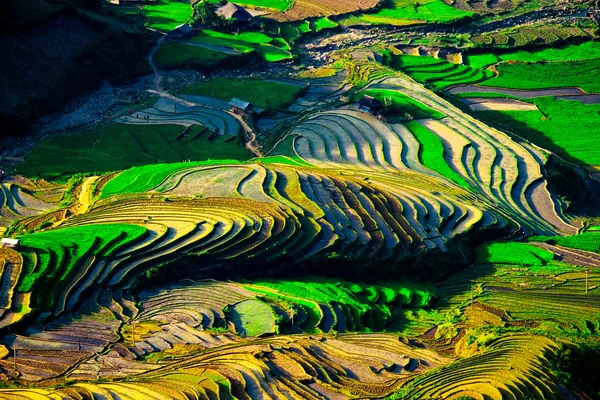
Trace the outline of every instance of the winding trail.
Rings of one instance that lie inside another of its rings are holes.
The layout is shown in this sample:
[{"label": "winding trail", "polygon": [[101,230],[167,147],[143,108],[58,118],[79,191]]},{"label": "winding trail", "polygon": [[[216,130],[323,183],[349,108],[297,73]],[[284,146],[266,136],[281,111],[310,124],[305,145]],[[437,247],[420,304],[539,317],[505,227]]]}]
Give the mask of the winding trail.
[{"label": "winding trail", "polygon": [[[196,107],[211,108],[211,107],[192,102],[171,94],[166,91],[163,86],[163,77],[160,70],[154,61],[154,56],[167,37],[166,33],[158,32],[162,35],[159,39],[156,44],[147,57],[147,61],[152,69],[154,74],[153,85],[152,89],[147,90],[147,92],[166,98],[176,103],[189,107]],[[262,156],[262,151],[256,139],[256,135],[253,130],[242,117],[234,113],[223,110],[238,120],[244,129],[245,135],[245,142],[244,146],[252,153],[258,157]]]}]

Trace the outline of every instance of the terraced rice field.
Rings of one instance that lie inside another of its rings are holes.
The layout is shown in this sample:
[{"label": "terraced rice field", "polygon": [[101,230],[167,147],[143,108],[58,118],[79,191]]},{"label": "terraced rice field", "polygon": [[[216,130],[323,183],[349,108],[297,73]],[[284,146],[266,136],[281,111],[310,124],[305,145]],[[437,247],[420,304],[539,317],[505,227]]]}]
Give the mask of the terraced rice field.
[{"label": "terraced rice field", "polygon": [[[32,151],[21,168],[34,174],[71,175],[91,162],[83,156],[91,152],[105,169],[86,167],[96,176],[73,176],[64,184],[15,178],[0,183],[1,222],[20,242],[18,249],[0,248],[0,378],[7,386],[0,389],[0,398],[123,399],[259,399],[382,398],[561,399],[568,390],[553,362],[563,354],[559,342],[571,336],[585,342],[600,333],[596,233],[565,237],[578,232],[578,221],[566,215],[543,175],[546,154],[476,119],[428,89],[477,80],[474,69],[422,57],[400,55],[394,60],[415,79],[367,60],[374,54],[362,49],[324,73],[262,81],[203,81],[177,98],[163,96],[151,107],[119,118],[99,135],[80,139],[90,146],[66,152],[69,137],[40,145],[58,148],[52,169],[39,164],[44,147]],[[443,258],[458,258],[435,267],[450,269],[441,283],[417,283],[407,278],[390,281],[384,271],[400,276],[413,268],[425,268]],[[358,110],[356,100],[366,94],[393,98],[397,114],[383,119]],[[266,112],[251,122],[229,111],[226,99],[242,92]],[[267,157],[235,161],[240,144],[256,133]],[[485,242],[473,254],[461,243],[501,236],[548,235],[530,242]],[[308,3],[295,2],[282,18],[313,10]],[[369,280],[326,278],[337,268]],[[102,140],[102,134],[114,139],[128,131],[129,141]],[[257,83],[261,90],[237,90],[236,86]],[[333,14],[352,7],[338,2]],[[570,264],[586,260],[585,268]],[[117,153],[128,158],[115,161]]]},{"label": "terraced rice field", "polygon": [[323,0],[319,1],[309,0],[303,1],[296,0],[288,10],[282,13],[277,13],[271,14],[271,17],[278,21],[289,21],[287,22],[299,21],[314,17],[326,17],[349,13],[360,10],[368,10],[377,6],[378,2],[375,0],[361,0],[357,1],[349,0]]}]

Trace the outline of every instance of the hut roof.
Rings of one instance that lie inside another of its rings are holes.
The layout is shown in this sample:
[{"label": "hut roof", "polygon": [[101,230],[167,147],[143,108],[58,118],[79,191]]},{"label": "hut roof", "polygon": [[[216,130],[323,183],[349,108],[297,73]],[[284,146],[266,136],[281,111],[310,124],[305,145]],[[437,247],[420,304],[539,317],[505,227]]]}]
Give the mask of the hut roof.
[{"label": "hut roof", "polygon": [[244,20],[252,19],[253,17],[247,10],[242,7],[230,2],[229,2],[223,6],[222,6],[215,10],[216,14],[226,19],[230,19],[234,18]]},{"label": "hut roof", "polygon": [[237,98],[233,98],[229,103],[230,106],[238,108],[245,111],[249,109],[251,105],[251,103]]}]

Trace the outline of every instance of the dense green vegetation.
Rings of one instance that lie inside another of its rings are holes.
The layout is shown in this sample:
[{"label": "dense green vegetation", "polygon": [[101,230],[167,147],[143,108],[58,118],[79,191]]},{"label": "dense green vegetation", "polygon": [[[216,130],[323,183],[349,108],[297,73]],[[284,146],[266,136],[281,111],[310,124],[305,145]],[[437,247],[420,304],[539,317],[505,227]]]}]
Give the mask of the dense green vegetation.
[{"label": "dense green vegetation", "polygon": [[419,158],[425,166],[445,176],[464,188],[469,189],[471,185],[447,165],[444,156],[444,148],[438,136],[422,125],[415,121],[412,121],[405,124],[410,130],[418,141],[420,145],[419,152]]},{"label": "dense green vegetation", "polygon": [[249,102],[258,107],[269,110],[274,110],[294,100],[297,95],[301,92],[302,88],[300,87],[280,82],[253,78],[237,80],[224,78],[217,78],[207,81],[202,81],[181,90],[181,93],[186,94],[212,97],[228,101],[235,97]]},{"label": "dense green vegetation", "polygon": [[[485,117],[497,123],[507,127],[536,144],[554,152],[570,161],[591,165],[600,165],[600,154],[597,150],[598,136],[597,126],[600,121],[600,105],[585,105],[578,101],[558,100],[550,97],[532,99],[540,111],[485,111],[481,112]],[[576,134],[565,134],[571,132]]]},{"label": "dense green vegetation", "polygon": [[193,10],[189,3],[176,0],[160,0],[144,6],[144,13],[147,20],[147,25],[154,29],[164,30],[168,31],[188,21],[192,15]]},{"label": "dense green vegetation", "polygon": [[[242,160],[249,158],[249,152],[238,145],[238,139],[230,135],[230,141],[208,140],[209,131],[192,140],[184,140],[178,137],[187,129],[180,125],[154,125],[150,126],[121,124],[112,124],[104,127],[98,132],[82,132],[72,136],[64,137],[40,143],[27,154],[23,163],[19,165],[19,172],[27,176],[57,179],[74,173],[89,172],[98,173],[125,169],[133,166],[166,162],[180,162],[184,160],[207,160],[211,158],[233,158]],[[199,132],[204,128],[198,125],[188,129]]]},{"label": "dense green vegetation", "polygon": [[562,87],[579,87],[586,91],[591,93],[600,92],[600,59],[591,59],[587,60],[556,62],[516,63],[502,63],[496,67],[500,75],[481,83],[481,85],[514,89],[538,89]]}]

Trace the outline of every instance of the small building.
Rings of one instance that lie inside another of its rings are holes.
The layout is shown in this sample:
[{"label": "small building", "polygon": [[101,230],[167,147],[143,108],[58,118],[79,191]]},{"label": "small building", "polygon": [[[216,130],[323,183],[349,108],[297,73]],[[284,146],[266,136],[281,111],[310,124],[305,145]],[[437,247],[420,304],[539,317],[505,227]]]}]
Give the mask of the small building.
[{"label": "small building", "polygon": [[5,248],[17,249],[19,246],[20,241],[17,239],[6,238],[2,238],[0,242],[0,247]]},{"label": "small building", "polygon": [[371,114],[377,116],[383,108],[383,103],[371,96],[365,96],[359,100],[359,111]]},{"label": "small building", "polygon": [[189,24],[185,23],[178,26],[172,30],[169,34],[170,38],[180,40],[187,40],[191,38],[194,34],[194,30],[193,29]]},{"label": "small building", "polygon": [[247,22],[252,20],[253,16],[244,8],[240,6],[230,2],[216,9],[215,12],[217,15],[227,20],[235,19],[239,22]]},{"label": "small building", "polygon": [[251,103],[237,98],[233,98],[229,103],[231,107],[231,111],[236,114],[244,116],[249,116],[252,112],[253,107]]}]

